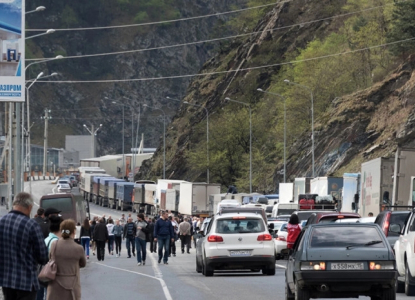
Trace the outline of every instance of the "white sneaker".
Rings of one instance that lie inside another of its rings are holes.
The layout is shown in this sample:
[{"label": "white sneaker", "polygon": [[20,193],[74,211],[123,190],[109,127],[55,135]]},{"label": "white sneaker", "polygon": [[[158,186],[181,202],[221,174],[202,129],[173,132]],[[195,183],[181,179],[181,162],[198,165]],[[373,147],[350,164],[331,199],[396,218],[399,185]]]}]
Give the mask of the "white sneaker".
[{"label": "white sneaker", "polygon": [[141,263],[137,263],[137,266],[141,266]]},{"label": "white sneaker", "polygon": [[118,254],[116,254],[116,257],[118,257]]}]

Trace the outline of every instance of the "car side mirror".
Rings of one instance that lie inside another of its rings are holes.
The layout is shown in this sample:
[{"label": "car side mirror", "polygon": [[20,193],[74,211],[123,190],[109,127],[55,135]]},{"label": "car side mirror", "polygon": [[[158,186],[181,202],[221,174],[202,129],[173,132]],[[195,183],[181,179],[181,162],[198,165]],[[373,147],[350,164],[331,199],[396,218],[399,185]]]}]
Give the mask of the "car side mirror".
[{"label": "car side mirror", "polygon": [[269,229],[273,230],[274,228],[274,223],[270,223],[268,226]]},{"label": "car side mirror", "polygon": [[200,231],[200,228],[198,227],[196,227],[196,231]]},{"label": "car side mirror", "polygon": [[203,238],[205,236],[203,231],[198,231],[198,232]]},{"label": "car side mirror", "polygon": [[395,233],[401,233],[401,226],[398,224],[390,224],[389,231]]}]

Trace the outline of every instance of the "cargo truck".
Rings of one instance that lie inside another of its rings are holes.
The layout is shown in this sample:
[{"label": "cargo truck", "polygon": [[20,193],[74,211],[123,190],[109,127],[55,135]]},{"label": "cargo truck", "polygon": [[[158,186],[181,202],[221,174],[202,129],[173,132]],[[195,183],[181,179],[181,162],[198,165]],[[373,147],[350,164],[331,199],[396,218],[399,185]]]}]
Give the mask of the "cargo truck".
[{"label": "cargo truck", "polygon": [[94,177],[111,177],[110,175],[98,173],[86,173],[82,179],[82,186],[83,190],[84,198],[90,202],[92,201],[92,185]]},{"label": "cargo truck", "polygon": [[155,205],[156,205],[156,197],[157,185],[153,182],[136,182],[134,186],[133,193],[133,211],[139,213],[143,213],[147,215],[154,215],[157,213]]},{"label": "cargo truck", "polygon": [[218,184],[198,183],[184,182],[180,184],[180,197],[178,210],[182,214],[188,215],[207,216],[211,215],[213,212],[210,208],[209,199],[209,195],[215,194],[219,194],[221,186]]},{"label": "cargo truck", "polygon": [[132,209],[133,205],[132,199],[133,191],[135,183],[127,182],[117,182],[116,185],[117,186],[116,190],[117,208],[115,209],[123,211],[127,209]]},{"label": "cargo truck", "polygon": [[376,217],[382,209],[382,205],[389,203],[393,189],[393,184],[394,166],[395,162],[394,158],[388,158],[380,157],[367,162],[363,163],[361,167],[361,189],[359,202],[360,202],[358,211],[362,217],[366,217],[369,213],[373,213]]},{"label": "cargo truck", "polygon": [[344,173],[343,178],[342,200],[341,205],[339,208],[341,212],[357,212],[357,207],[355,202],[358,198],[360,191],[360,185],[361,177],[360,173]]},{"label": "cargo truck", "polygon": [[294,195],[293,199],[295,199],[295,201],[298,201],[300,193],[301,194],[309,194],[310,192],[310,185],[312,178],[306,177],[301,177],[299,178],[295,178],[294,181]]},{"label": "cargo truck", "polygon": [[105,174],[107,176],[94,176],[92,180],[92,202],[93,202],[98,205],[101,205],[101,201],[99,196],[100,186],[103,179],[107,178],[111,178],[115,179],[114,177],[108,176]]},{"label": "cargo truck", "polygon": [[294,183],[280,183],[279,186],[279,203],[293,203],[298,199],[293,198],[294,196],[293,191],[294,193]]},{"label": "cargo truck", "polygon": [[[99,204],[104,207],[107,206],[110,208],[115,208],[115,205],[110,206],[109,203],[109,184],[110,182],[114,182],[114,184],[117,182],[125,182],[124,180],[115,178],[113,177],[109,177],[107,178],[102,178],[100,184],[100,188],[99,192],[100,202]],[[111,197],[114,198],[114,197],[115,196]]]},{"label": "cargo truck", "polygon": [[413,184],[413,179],[415,176],[415,148],[398,148],[395,154],[394,165],[393,188],[393,193],[391,196],[392,200],[388,205],[407,206],[413,206],[414,201],[413,194],[414,189]]},{"label": "cargo truck", "polygon": [[117,183],[126,182],[123,180],[119,180],[121,181],[112,181],[108,182],[108,207],[115,209],[117,209]]}]

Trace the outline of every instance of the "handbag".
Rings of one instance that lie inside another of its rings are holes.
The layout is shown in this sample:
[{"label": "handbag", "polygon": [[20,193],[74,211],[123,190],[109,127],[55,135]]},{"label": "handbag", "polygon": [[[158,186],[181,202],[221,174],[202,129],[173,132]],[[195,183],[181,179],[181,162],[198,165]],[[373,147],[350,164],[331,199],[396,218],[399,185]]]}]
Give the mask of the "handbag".
[{"label": "handbag", "polygon": [[49,282],[55,280],[56,276],[57,268],[57,266],[55,262],[55,254],[58,242],[59,241],[57,241],[54,249],[50,259],[47,264],[43,267],[38,276],[38,279],[43,282]]}]

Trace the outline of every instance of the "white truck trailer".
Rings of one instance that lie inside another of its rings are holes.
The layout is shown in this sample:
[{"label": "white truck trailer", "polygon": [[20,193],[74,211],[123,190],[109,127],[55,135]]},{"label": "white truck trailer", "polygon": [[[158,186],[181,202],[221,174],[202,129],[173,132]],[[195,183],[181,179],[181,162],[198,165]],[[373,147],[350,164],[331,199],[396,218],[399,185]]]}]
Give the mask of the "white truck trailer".
[{"label": "white truck trailer", "polygon": [[363,163],[361,167],[361,189],[359,203],[359,212],[362,217],[366,217],[371,212],[376,216],[381,210],[383,204],[389,202],[393,191],[393,184],[394,166],[395,162],[394,158],[388,158],[380,157],[367,162]]},{"label": "white truck trailer", "polygon": [[293,200],[297,202],[299,199],[299,195],[302,194],[310,194],[310,185],[312,178],[308,177],[301,177],[299,178],[295,178],[294,181],[294,196]]},{"label": "white truck trailer", "polygon": [[360,173],[343,173],[343,178],[342,201],[340,211],[343,212],[357,212],[357,206],[355,202],[360,192],[360,185],[361,177]]},{"label": "white truck trailer", "polygon": [[413,191],[414,193],[413,180],[415,176],[415,148],[398,148],[395,155],[394,165],[393,188],[393,193],[391,196],[392,200],[390,204],[401,206],[413,206],[414,202]]},{"label": "white truck trailer", "polygon": [[178,209],[181,214],[188,215],[196,215],[205,217],[210,215],[214,212],[210,210],[209,195],[216,194],[220,194],[221,184],[203,183],[197,183],[185,182],[180,184],[180,196],[179,205]]},{"label": "white truck trailer", "polygon": [[280,183],[279,186],[279,203],[297,203],[298,199],[295,199],[294,196],[294,183]]}]

